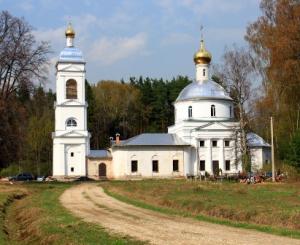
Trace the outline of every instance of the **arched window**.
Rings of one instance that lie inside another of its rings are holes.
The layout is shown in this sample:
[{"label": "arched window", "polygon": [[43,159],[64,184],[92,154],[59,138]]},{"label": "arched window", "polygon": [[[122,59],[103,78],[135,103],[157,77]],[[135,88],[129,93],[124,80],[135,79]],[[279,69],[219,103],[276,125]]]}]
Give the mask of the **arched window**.
[{"label": "arched window", "polygon": [[230,108],[230,119],[232,116],[232,106],[230,106],[229,110]]},{"label": "arched window", "polygon": [[189,106],[188,109],[188,117],[191,118],[192,116],[192,106]]},{"label": "arched window", "polygon": [[216,112],[215,105],[211,105],[211,116],[214,117],[216,116]]},{"label": "arched window", "polygon": [[66,99],[77,99],[77,82],[73,79],[71,79],[66,82]]},{"label": "arched window", "polygon": [[203,70],[203,76],[207,75],[206,74],[206,70],[204,68]]},{"label": "arched window", "polygon": [[75,119],[71,118],[67,120],[66,125],[68,127],[77,127],[77,123]]}]

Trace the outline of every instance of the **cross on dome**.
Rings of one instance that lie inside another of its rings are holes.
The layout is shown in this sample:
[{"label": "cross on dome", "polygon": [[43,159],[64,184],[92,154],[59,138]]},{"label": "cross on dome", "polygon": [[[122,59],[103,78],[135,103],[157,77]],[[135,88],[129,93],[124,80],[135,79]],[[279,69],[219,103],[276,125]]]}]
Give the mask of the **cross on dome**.
[{"label": "cross on dome", "polygon": [[194,57],[194,61],[196,65],[199,64],[210,64],[212,57],[211,53],[207,50],[206,51],[203,35],[203,30],[204,28],[201,24],[200,28],[201,36],[200,46],[199,50],[195,53]]}]

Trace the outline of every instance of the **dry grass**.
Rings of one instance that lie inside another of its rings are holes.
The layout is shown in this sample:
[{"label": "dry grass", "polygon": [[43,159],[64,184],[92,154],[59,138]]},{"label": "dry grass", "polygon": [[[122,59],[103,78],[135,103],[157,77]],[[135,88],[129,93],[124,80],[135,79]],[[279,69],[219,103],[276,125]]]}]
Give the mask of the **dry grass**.
[{"label": "dry grass", "polygon": [[249,185],[233,183],[194,182],[183,180],[146,180],[144,181],[129,181],[124,184],[124,182],[113,182],[107,183],[105,187],[110,193],[114,193],[158,207],[163,207],[171,209],[175,211],[181,211],[193,216],[201,215],[219,218],[225,220],[243,222],[259,225],[266,225],[278,228],[296,230],[300,230],[300,183],[275,183],[277,184],[268,183],[253,185]]},{"label": "dry grass", "polygon": [[7,228],[5,224],[5,219],[7,214],[8,208],[15,200],[22,197],[27,194],[27,190],[19,185],[13,184],[12,186],[10,183],[6,182],[0,182],[0,244],[3,244],[7,237],[8,232]]}]

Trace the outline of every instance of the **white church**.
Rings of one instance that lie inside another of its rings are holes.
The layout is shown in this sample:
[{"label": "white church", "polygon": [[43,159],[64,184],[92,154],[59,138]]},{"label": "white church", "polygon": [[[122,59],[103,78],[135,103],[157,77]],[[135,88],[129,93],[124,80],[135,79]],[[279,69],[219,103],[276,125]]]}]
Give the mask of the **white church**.
[{"label": "white church", "polygon": [[[118,134],[110,149],[96,150],[90,150],[90,134],[87,128],[87,105],[85,97],[85,62],[81,51],[74,46],[75,33],[70,23],[65,33],[66,37],[66,46],[61,52],[56,65],[56,92],[55,115],[55,132],[53,132],[53,176],[60,178],[86,176],[97,179],[101,178],[116,179],[151,178],[166,178],[196,176],[207,174],[214,175],[235,174],[242,170],[237,137],[239,130],[239,123],[234,117],[232,99],[221,86],[210,79],[209,67],[211,60],[211,54],[206,50],[203,39],[201,40],[200,47],[194,56],[194,60],[196,68],[196,79],[182,90],[174,102],[175,116],[175,124],[168,127],[168,133],[141,134],[129,139],[121,141]],[[251,154],[252,169],[257,170],[270,163],[270,145],[259,136],[250,132],[247,136]]]}]

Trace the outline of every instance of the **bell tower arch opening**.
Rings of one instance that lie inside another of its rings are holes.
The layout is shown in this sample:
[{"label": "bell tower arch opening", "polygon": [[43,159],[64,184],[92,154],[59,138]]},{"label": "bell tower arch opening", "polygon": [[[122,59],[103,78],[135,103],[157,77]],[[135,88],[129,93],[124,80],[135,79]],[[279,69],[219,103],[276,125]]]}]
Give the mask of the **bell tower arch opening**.
[{"label": "bell tower arch opening", "polygon": [[76,99],[78,98],[77,93],[77,84],[76,80],[72,79],[68,79],[70,80],[67,80],[66,85],[66,99]]}]

